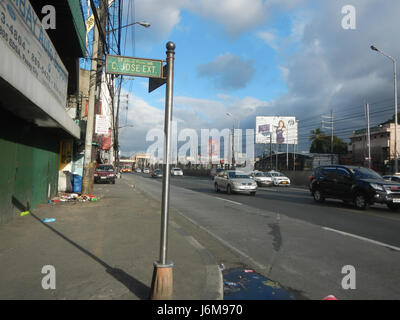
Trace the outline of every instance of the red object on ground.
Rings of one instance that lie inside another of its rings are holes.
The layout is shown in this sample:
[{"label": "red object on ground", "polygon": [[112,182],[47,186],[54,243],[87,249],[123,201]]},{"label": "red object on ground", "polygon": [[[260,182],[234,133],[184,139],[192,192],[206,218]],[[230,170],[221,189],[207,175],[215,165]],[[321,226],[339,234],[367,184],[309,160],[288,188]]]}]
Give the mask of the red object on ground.
[{"label": "red object on ground", "polygon": [[331,295],[328,296],[323,299],[324,300],[338,300],[335,296]]}]

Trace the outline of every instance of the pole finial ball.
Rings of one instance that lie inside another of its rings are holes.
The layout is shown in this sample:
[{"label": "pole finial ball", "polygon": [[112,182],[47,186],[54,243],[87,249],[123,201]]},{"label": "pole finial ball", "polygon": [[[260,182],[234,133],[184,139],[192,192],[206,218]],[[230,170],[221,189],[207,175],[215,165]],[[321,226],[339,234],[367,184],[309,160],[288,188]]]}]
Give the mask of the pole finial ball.
[{"label": "pole finial ball", "polygon": [[174,43],[175,42],[171,42],[171,41],[167,43],[166,46],[167,50],[172,51],[174,51],[176,47]]}]

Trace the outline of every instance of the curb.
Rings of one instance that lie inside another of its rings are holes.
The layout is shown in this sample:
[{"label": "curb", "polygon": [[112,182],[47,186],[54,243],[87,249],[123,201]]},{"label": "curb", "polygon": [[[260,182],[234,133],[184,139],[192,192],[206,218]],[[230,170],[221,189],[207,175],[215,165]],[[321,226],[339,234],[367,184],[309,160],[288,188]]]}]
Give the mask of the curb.
[{"label": "curb", "polygon": [[196,249],[205,265],[206,269],[206,283],[205,285],[206,289],[204,295],[200,298],[203,300],[223,300],[224,297],[223,292],[223,277],[222,272],[217,263],[213,255],[204,247],[192,236],[190,235],[182,228],[175,222],[171,221],[170,224]]},{"label": "curb", "polygon": [[[173,221],[169,221],[170,225],[180,234],[184,237],[187,242],[198,252],[205,266],[206,270],[206,276],[205,291],[200,300],[223,300],[224,298],[223,274],[214,256],[192,236],[185,231],[180,225]],[[144,190],[135,184],[134,188],[137,191],[139,191],[146,196],[159,201],[151,194]],[[177,211],[181,216],[181,213],[175,209],[173,210]]]}]

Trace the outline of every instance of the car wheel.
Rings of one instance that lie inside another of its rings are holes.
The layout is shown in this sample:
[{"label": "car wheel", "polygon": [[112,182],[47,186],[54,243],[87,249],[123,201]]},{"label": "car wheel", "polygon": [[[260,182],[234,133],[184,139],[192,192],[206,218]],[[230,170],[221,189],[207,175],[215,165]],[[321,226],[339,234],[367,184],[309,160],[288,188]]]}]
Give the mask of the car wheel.
[{"label": "car wheel", "polygon": [[314,200],[319,203],[323,203],[325,200],[325,199],[320,190],[318,189],[316,189],[313,193]]},{"label": "car wheel", "polygon": [[227,194],[231,195],[232,193],[232,189],[230,185],[228,185],[227,188]]},{"label": "car wheel", "polygon": [[215,190],[218,194],[220,191],[217,183],[214,184],[215,188]]},{"label": "car wheel", "polygon": [[387,207],[392,211],[396,212],[397,211],[400,209],[400,205],[399,204],[391,203],[387,203]]},{"label": "car wheel", "polygon": [[355,195],[354,201],[355,207],[360,210],[366,210],[368,207],[368,202],[364,194],[363,193],[359,193]]}]

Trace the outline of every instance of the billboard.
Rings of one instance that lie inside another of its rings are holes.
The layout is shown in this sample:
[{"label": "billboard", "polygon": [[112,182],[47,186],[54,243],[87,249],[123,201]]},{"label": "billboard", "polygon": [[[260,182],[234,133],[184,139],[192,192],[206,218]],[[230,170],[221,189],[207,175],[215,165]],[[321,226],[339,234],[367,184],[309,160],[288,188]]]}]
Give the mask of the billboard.
[{"label": "billboard", "polygon": [[271,138],[273,144],[298,144],[298,122],[296,121],[296,117],[279,117],[256,117],[256,143],[264,144],[271,143]]}]

